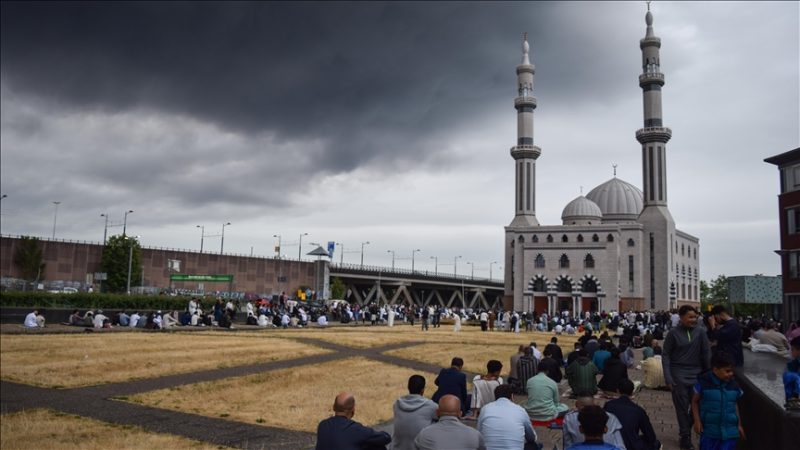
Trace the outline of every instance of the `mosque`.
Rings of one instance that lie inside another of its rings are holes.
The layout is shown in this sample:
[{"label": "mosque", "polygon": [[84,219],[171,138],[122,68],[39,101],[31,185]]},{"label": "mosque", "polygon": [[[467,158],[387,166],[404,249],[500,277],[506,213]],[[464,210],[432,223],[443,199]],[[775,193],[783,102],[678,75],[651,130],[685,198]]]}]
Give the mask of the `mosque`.
[{"label": "mosque", "polygon": [[530,61],[527,35],[523,41],[522,63],[517,67],[518,95],[514,101],[518,122],[518,142],[510,151],[515,165],[515,217],[505,229],[505,288],[504,305],[506,309],[554,313],[568,311],[573,315],[596,311],[667,310],[687,303],[699,306],[699,239],[677,229],[667,204],[666,146],[673,132],[662,124],[661,93],[666,80],[660,69],[660,39],[654,35],[653,17],[648,4],[646,36],[639,41],[642,54],[642,71],[638,81],[643,93],[644,124],[634,135],[641,146],[643,178],[643,191],[632,184],[614,177],[568,203],[562,211],[562,225],[540,225],[535,215],[535,179],[536,161],[543,151],[534,142],[533,114],[538,102],[533,95],[534,66]]}]

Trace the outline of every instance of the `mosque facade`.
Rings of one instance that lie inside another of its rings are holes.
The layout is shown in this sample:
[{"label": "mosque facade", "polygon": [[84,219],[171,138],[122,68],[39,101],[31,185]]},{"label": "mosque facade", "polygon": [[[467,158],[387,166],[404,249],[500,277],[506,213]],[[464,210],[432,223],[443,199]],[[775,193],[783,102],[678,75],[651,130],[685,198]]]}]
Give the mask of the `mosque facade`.
[{"label": "mosque facade", "polygon": [[660,39],[653,34],[653,14],[648,9],[646,16],[646,36],[639,41],[642,54],[642,73],[638,76],[643,95],[643,127],[634,133],[641,146],[643,190],[630,183],[614,177],[568,203],[563,210],[561,225],[540,225],[536,216],[536,163],[543,150],[534,144],[533,122],[537,101],[533,94],[535,68],[530,60],[527,36],[523,39],[523,62],[517,67],[518,95],[514,101],[518,121],[517,144],[510,149],[515,166],[515,217],[505,229],[505,292],[504,305],[506,309],[554,313],[568,311],[574,315],[595,311],[668,310],[687,303],[699,306],[699,239],[677,229],[667,203],[666,145],[673,132],[663,125],[661,99],[664,75],[660,70]]}]

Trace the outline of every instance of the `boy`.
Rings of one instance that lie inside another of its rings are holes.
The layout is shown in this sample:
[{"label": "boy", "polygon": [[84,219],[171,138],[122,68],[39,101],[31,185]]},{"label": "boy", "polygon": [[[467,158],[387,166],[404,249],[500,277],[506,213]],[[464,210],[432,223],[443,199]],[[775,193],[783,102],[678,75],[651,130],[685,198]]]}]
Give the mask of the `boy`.
[{"label": "boy", "polygon": [[787,369],[783,376],[786,399],[786,406],[787,410],[800,410],[800,335],[792,339],[790,344],[792,360],[787,363]]},{"label": "boy", "polygon": [[694,431],[700,435],[700,450],[732,450],[736,448],[737,439],[745,437],[742,426],[737,401],[744,394],[733,378],[735,363],[732,356],[723,352],[718,352],[712,356],[711,365],[711,371],[698,376],[698,381],[694,386],[694,393],[692,401],[692,410],[694,421]]}]

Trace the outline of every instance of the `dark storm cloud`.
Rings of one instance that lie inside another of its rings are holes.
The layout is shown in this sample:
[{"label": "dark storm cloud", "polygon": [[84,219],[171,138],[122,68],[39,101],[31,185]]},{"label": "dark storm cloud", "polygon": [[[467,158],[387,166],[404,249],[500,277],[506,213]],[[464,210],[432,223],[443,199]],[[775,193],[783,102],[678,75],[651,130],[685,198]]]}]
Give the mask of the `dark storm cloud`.
[{"label": "dark storm cloud", "polygon": [[[410,3],[331,3],[177,4],[161,3],[7,4],[2,5],[2,80],[10,91],[49,99],[62,107],[113,112],[143,108],[193,117],[239,133],[272,133],[279,141],[322,139],[326,145],[307,170],[347,171],[371,161],[417,160],[436,150],[415,145],[417,139],[478,116],[486,106],[509,99],[514,95],[512,66],[518,63],[520,32],[528,30],[534,42],[534,59],[540,67],[563,67],[554,60],[565,59],[570,67],[596,67],[595,77],[613,76],[607,62],[598,60],[587,37],[587,26],[576,19],[574,30],[554,25],[565,10],[552,3]],[[549,86],[550,92],[583,84],[584,70],[550,69],[542,76],[559,84]],[[545,43],[556,39],[572,50],[556,55]],[[604,26],[595,14],[589,28]]]}]

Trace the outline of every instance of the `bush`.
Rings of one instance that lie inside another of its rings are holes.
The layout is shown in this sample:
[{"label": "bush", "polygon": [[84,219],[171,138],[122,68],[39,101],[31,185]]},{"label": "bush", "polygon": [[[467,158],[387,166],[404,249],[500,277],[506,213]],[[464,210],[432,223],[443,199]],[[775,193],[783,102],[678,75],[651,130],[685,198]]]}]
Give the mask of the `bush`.
[{"label": "bush", "polygon": [[32,308],[37,307],[54,308],[64,307],[82,309],[105,309],[178,310],[182,311],[187,307],[188,297],[155,296],[89,293],[61,294],[55,294],[39,291],[34,292],[1,292],[0,297],[0,307],[21,307]]}]

